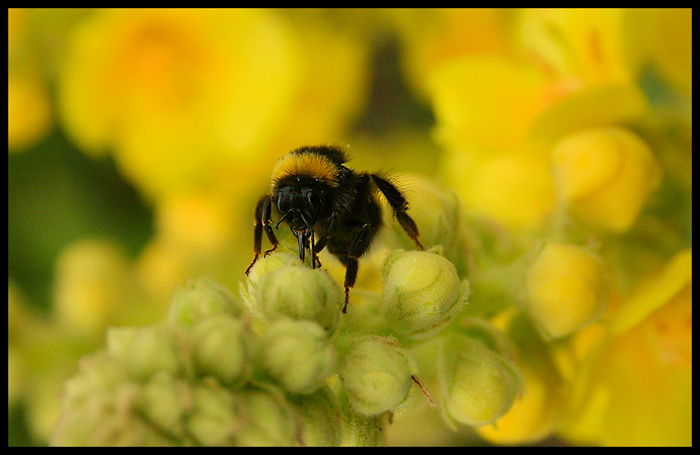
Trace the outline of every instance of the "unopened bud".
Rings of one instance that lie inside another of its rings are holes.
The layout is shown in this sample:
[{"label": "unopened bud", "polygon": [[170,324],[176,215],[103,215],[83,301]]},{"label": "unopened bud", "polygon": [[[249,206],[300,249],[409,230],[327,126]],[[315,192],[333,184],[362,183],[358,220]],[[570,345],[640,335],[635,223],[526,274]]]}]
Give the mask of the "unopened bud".
[{"label": "unopened bud", "polygon": [[388,257],[383,268],[384,283],[382,292],[389,322],[396,333],[411,335],[421,335],[445,325],[457,313],[463,308],[469,294],[469,283],[460,281],[455,268],[451,262],[439,255],[422,251],[405,251],[397,250]]},{"label": "unopened bud", "polygon": [[604,309],[607,301],[607,288],[600,260],[584,248],[569,244],[549,243],[539,254],[527,273],[526,282],[527,296],[527,307],[536,324],[546,338],[557,338],[565,336],[584,327],[597,319]]},{"label": "unopened bud", "polygon": [[335,395],[328,386],[324,386],[309,395],[293,395],[290,399],[301,421],[301,433],[298,438],[300,443],[305,446],[331,447],[340,445],[342,438],[342,419],[339,404]]},{"label": "unopened bud", "polygon": [[326,330],[332,333],[340,319],[343,297],[343,291],[334,280],[323,269],[314,269],[304,266],[284,266],[260,277],[256,285],[255,304],[258,311],[268,320],[272,320],[282,317],[287,317],[300,320],[313,320]]},{"label": "unopened bud", "polygon": [[236,433],[236,444],[240,446],[288,446],[293,445],[297,442],[295,437],[298,430],[294,414],[294,410],[281,391],[270,386],[269,388],[250,388],[243,391],[240,396],[240,405],[244,411],[243,416],[243,427]]},{"label": "unopened bud", "polygon": [[576,133],[562,140],[556,147],[553,154],[553,162],[560,193],[578,216],[593,225],[616,232],[626,232],[635,221],[649,194],[657,188],[662,178],[657,161],[648,145],[640,138],[629,130],[617,127],[606,127],[592,129]]},{"label": "unopened bud", "polygon": [[352,406],[358,413],[366,415],[376,415],[395,408],[405,400],[412,384],[412,362],[402,350],[382,340],[374,339],[367,339],[352,346],[345,357],[338,373]]},{"label": "unopened bud", "polygon": [[279,319],[271,324],[263,337],[261,349],[262,362],[266,371],[274,378],[287,390],[294,393],[310,393],[322,386],[327,378],[335,370],[337,354],[333,346],[329,341],[326,331],[313,321],[297,321],[289,319]]},{"label": "unopened bud", "polygon": [[188,282],[184,288],[178,289],[174,292],[168,314],[169,323],[189,326],[193,326],[199,321],[214,315],[221,314],[233,316],[240,316],[242,312],[241,306],[229,290],[208,278],[200,278],[200,279]]},{"label": "unopened bud", "polygon": [[193,394],[193,409],[186,421],[186,430],[195,440],[197,444],[207,446],[233,445],[235,441],[235,433],[239,426],[239,421],[235,405],[236,398],[228,389],[215,385],[203,384],[195,387]]},{"label": "unopened bud", "polygon": [[199,322],[193,329],[192,333],[194,362],[198,372],[202,376],[211,375],[218,378],[222,383],[232,387],[244,382],[250,370],[252,351],[252,334],[246,332],[240,321],[224,315],[219,315]]},{"label": "unopened bud", "polygon": [[454,421],[473,426],[480,426],[492,423],[508,411],[522,387],[522,380],[518,371],[513,362],[505,355],[492,349],[479,339],[457,333],[445,344],[439,358],[439,370],[441,387],[442,411],[448,423],[452,425]]},{"label": "unopened bud", "polygon": [[110,328],[107,333],[107,351],[124,365],[129,373],[140,379],[146,379],[158,372],[164,372],[175,375],[179,369],[178,359],[171,334],[166,326],[149,326],[139,328],[135,327],[115,328]]}]

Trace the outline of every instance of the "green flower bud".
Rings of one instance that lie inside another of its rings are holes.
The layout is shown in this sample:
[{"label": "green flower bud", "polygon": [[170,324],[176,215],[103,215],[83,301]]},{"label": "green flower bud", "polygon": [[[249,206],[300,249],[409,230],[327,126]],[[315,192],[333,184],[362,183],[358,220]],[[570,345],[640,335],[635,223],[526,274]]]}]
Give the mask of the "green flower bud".
[{"label": "green flower bud", "polygon": [[271,387],[263,388],[250,388],[243,391],[240,396],[241,415],[244,419],[243,426],[236,434],[236,444],[240,446],[288,446],[297,443],[298,430],[294,410],[281,391]]},{"label": "green flower bud", "polygon": [[257,292],[258,284],[262,277],[269,273],[286,266],[300,266],[302,263],[297,254],[293,254],[288,252],[280,251],[260,259],[254,264],[245,280],[240,285],[240,295],[243,302],[252,313],[261,318],[265,317],[262,306],[258,304]]},{"label": "green flower bud", "polygon": [[369,338],[362,341],[351,347],[345,356],[339,370],[338,374],[347,393],[349,401],[358,413],[366,415],[376,415],[393,409],[400,405],[406,398],[413,382],[412,377],[413,363],[402,350],[381,340]]},{"label": "green flower bud", "polygon": [[[410,189],[410,200],[411,208],[410,213],[420,230],[420,240],[426,248],[436,245],[442,245],[445,257],[453,263],[457,269],[460,276],[465,276],[469,265],[470,250],[465,233],[465,217],[461,202],[454,192],[444,190],[429,179],[414,175],[403,175],[400,182]],[[400,224],[390,220],[391,212],[386,210],[387,244],[396,248],[415,249],[415,242],[407,236]]]},{"label": "green flower bud", "polygon": [[178,357],[174,344],[173,337],[166,326],[156,326],[139,327],[110,328],[107,333],[107,351],[124,365],[129,373],[138,379],[146,379],[158,372],[162,371],[172,374],[177,374],[179,367]]},{"label": "green flower bud", "polygon": [[80,360],[80,373],[67,382],[59,419],[50,442],[53,446],[91,446],[124,445],[136,446],[147,445],[172,445],[178,442],[153,426],[143,418],[142,409],[144,400],[142,387],[138,384],[128,380],[129,375],[123,365],[105,352]]},{"label": "green flower bud", "polygon": [[197,444],[206,446],[233,445],[235,441],[235,432],[240,426],[235,404],[235,396],[226,388],[211,384],[203,384],[195,387],[193,394],[193,410],[186,420],[186,430],[195,440]]},{"label": "green flower bud", "polygon": [[266,332],[262,340],[261,361],[264,369],[279,383],[287,390],[294,393],[311,393],[323,385],[328,377],[335,369],[337,355],[335,349],[328,339],[326,331],[313,321],[298,321],[287,319],[281,319],[272,323]]},{"label": "green flower bud", "polygon": [[301,423],[301,432],[298,438],[300,443],[305,446],[331,447],[340,445],[342,438],[342,420],[338,401],[335,395],[327,385],[308,395],[295,395],[291,397],[290,401],[294,407]]},{"label": "green flower bud", "polygon": [[255,303],[257,310],[269,320],[273,320],[282,317],[289,317],[293,319],[314,320],[326,330],[332,333],[340,319],[343,302],[343,291],[323,269],[314,269],[304,266],[285,266],[261,276],[257,285],[257,289]]},{"label": "green flower bud", "polygon": [[188,384],[166,373],[161,372],[155,375],[143,388],[143,412],[150,422],[163,431],[184,441],[188,439],[185,432],[184,419],[193,409],[193,398],[192,391]]},{"label": "green flower bud", "polygon": [[479,426],[492,423],[508,411],[522,387],[522,380],[515,364],[506,356],[490,347],[481,338],[486,332],[480,331],[480,337],[475,338],[462,334],[453,335],[440,352],[438,359],[438,370],[441,388],[441,409],[447,423],[454,427],[454,421],[468,425]]},{"label": "green flower bud", "polygon": [[451,262],[439,255],[422,251],[407,251],[397,250],[388,256],[383,269],[384,281],[382,293],[389,323],[395,332],[404,335],[422,336],[444,326],[457,313],[463,308],[469,294],[469,281],[460,281],[455,268]]},{"label": "green flower bud", "polygon": [[211,375],[217,378],[224,384],[231,386],[237,386],[246,380],[250,371],[253,347],[252,342],[252,333],[247,332],[240,321],[225,315],[218,315],[199,322],[192,331],[193,355],[195,367],[198,373],[203,376]]},{"label": "green flower bud", "polygon": [[168,314],[168,320],[171,325],[178,325],[193,326],[199,321],[213,315],[222,314],[239,317],[242,313],[241,305],[229,290],[209,278],[201,278],[187,283],[184,289],[177,289],[172,296]]}]

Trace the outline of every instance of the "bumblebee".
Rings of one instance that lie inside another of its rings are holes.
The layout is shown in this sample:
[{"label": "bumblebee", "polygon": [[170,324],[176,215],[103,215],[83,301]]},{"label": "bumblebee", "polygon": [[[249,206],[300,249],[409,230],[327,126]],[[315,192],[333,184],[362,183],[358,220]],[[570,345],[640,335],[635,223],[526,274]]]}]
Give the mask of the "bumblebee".
[{"label": "bumblebee", "polygon": [[420,249],[424,249],[418,239],[419,231],[413,219],[407,214],[408,204],[403,194],[387,179],[375,174],[355,171],[345,166],[348,158],[342,149],[336,146],[309,146],[296,149],[279,159],[272,172],[272,193],[262,196],[255,209],[254,234],[254,259],[244,273],[248,274],[260,255],[263,230],[272,246],[264,255],[266,256],[276,250],[279,243],[274,231],[271,217],[273,206],[280,216],[274,225],[276,230],[283,221],[287,223],[297,240],[299,256],[303,261],[308,250],[313,268],[322,266],[317,256],[325,247],[343,263],[346,268],[344,283],[345,295],[343,314],[347,311],[350,288],[354,285],[358,270],[358,259],[367,251],[382,225],[382,212],[377,197],[377,190],[382,193],[391,207],[398,222]]}]

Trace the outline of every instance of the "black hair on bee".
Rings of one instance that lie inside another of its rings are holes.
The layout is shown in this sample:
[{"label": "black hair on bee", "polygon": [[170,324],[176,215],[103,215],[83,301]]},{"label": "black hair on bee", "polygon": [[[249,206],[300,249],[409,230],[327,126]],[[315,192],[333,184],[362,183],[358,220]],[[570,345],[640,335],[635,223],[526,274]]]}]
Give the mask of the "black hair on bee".
[{"label": "black hair on bee", "polygon": [[368,172],[357,172],[345,166],[348,159],[343,150],[336,146],[307,146],[296,149],[279,159],[272,172],[272,192],[262,197],[255,208],[254,235],[254,259],[246,271],[246,276],[260,256],[263,230],[272,246],[264,255],[272,253],[277,247],[279,242],[273,230],[272,209],[276,209],[280,217],[274,225],[277,230],[282,222],[286,222],[297,239],[299,256],[304,261],[306,250],[310,252],[313,269],[321,265],[317,255],[325,247],[346,266],[344,313],[347,309],[350,288],[354,285],[358,270],[358,258],[367,251],[382,225],[381,207],[378,202],[376,194],[377,189],[383,194],[391,207],[398,222],[420,249],[424,249],[418,239],[419,231],[413,219],[407,214],[408,204],[402,193],[386,178]]}]

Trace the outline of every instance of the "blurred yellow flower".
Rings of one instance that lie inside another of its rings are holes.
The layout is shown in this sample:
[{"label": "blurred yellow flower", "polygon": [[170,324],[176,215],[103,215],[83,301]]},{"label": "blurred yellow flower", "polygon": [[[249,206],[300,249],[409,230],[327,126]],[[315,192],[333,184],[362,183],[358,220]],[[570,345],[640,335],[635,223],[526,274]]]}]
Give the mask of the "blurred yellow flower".
[{"label": "blurred yellow flower", "polygon": [[692,445],[692,256],[689,250],[677,254],[663,270],[640,285],[633,294],[613,314],[610,321],[610,335],[592,349],[583,371],[575,380],[570,420],[562,431],[565,436],[581,443],[611,445]]},{"label": "blurred yellow flower", "polygon": [[120,169],[149,196],[159,198],[179,189],[209,184],[240,191],[253,175],[264,175],[271,161],[299,144],[337,141],[356,114],[364,106],[367,80],[367,45],[359,36],[333,30],[321,20],[296,21],[293,15],[271,10],[170,10],[102,10],[81,25],[71,37],[68,55],[59,80],[59,108],[65,128],[85,151],[95,154],[113,150]]},{"label": "blurred yellow flower", "polygon": [[8,147],[10,151],[21,149],[35,142],[44,136],[51,124],[51,116],[47,88],[44,83],[40,81],[36,75],[21,75],[9,71],[8,76]]},{"label": "blurred yellow flower", "polygon": [[485,56],[454,59],[436,69],[427,80],[437,124],[434,138],[440,143],[449,146],[466,143],[488,148],[513,148],[521,146],[527,138],[531,125],[545,106],[546,78],[536,67],[518,63],[505,57]]},{"label": "blurred yellow flower", "polygon": [[518,228],[535,226],[541,222],[546,214],[554,207],[556,196],[550,168],[538,149],[530,148],[534,153],[530,155],[519,151],[494,153],[490,156],[481,156],[478,152],[465,154],[455,150],[447,150],[443,162],[446,176],[458,192],[468,208],[483,216],[489,217],[511,227]]},{"label": "blurred yellow flower", "polygon": [[[539,227],[554,208],[554,183],[551,177],[548,148],[563,136],[588,128],[638,120],[650,110],[641,91],[634,83],[637,68],[630,68],[623,39],[626,18],[624,10],[537,10],[521,10],[514,15],[516,46],[520,54],[493,53],[479,56],[465,55],[452,58],[433,69],[426,82],[436,119],[434,137],[444,148],[443,172],[465,201],[468,208],[510,227]],[[639,211],[632,205],[628,211],[635,213]]]},{"label": "blurred yellow flower", "polygon": [[401,37],[403,47],[401,57],[405,76],[412,87],[420,96],[426,96],[426,80],[433,70],[451,59],[465,55],[508,54],[508,11],[490,8],[444,9],[412,9],[390,9],[384,12],[397,29]]},{"label": "blurred yellow flower", "polygon": [[553,164],[560,194],[575,214],[593,225],[616,232],[623,232],[629,229],[635,221],[649,194],[660,185],[661,176],[658,164],[649,146],[640,138],[630,131],[616,127],[606,127],[582,131],[565,138],[556,145],[553,154]]},{"label": "blurred yellow flower", "polygon": [[37,142],[49,131],[52,119],[48,85],[42,73],[30,42],[32,33],[31,26],[27,17],[27,11],[19,8],[8,8],[8,151],[19,151]]},{"label": "blurred yellow flower", "polygon": [[661,73],[665,80],[669,82],[687,96],[692,96],[692,8],[634,8],[626,11],[627,43],[627,49],[631,52],[634,63],[638,66],[650,64]]},{"label": "blurred yellow flower", "polygon": [[54,298],[56,315],[60,324],[68,328],[75,336],[98,337],[110,324],[114,324],[128,299],[129,279],[129,270],[126,259],[118,248],[108,242],[96,240],[82,240],[71,245],[63,251],[56,264],[55,293]]},{"label": "blurred yellow flower", "polygon": [[[284,112],[278,140],[273,142],[272,148],[278,156],[303,144],[314,143],[336,143],[344,138],[347,128],[366,105],[370,71],[369,60],[369,50],[365,37],[351,31],[340,31],[311,12],[301,11],[299,17],[290,12],[291,17],[290,21],[299,40],[301,48],[301,76],[292,101],[292,108]],[[339,14],[338,20],[343,20],[344,16]]]},{"label": "blurred yellow flower", "polygon": [[282,126],[281,121],[290,108],[299,79],[299,46],[288,26],[269,10],[187,10],[155,9],[123,10],[101,10],[75,30],[59,82],[59,108],[65,128],[85,151],[97,154],[112,149],[123,172],[151,196],[210,179],[217,165],[243,165],[256,161]]},{"label": "blurred yellow flower", "polygon": [[470,209],[513,227],[536,226],[555,204],[555,193],[545,149],[540,145],[527,141],[530,128],[545,106],[546,79],[535,67],[517,64],[501,57],[458,58],[442,66],[433,73],[429,82],[437,125],[434,133],[435,139],[445,147],[443,171]]},{"label": "blurred yellow flower", "polygon": [[625,59],[623,41],[623,28],[624,10],[615,8],[595,9],[590,8],[572,9],[555,8],[549,9],[522,9],[519,16],[519,41],[527,53],[532,53],[557,73],[559,77],[571,77],[586,85],[601,84],[630,83],[632,75]]},{"label": "blurred yellow flower", "polygon": [[160,238],[172,247],[186,254],[203,256],[212,255],[225,249],[229,249],[235,234],[234,221],[238,221],[243,214],[233,213],[232,204],[222,195],[217,192],[200,190],[170,195],[164,199],[158,208],[156,215],[157,232]]},{"label": "blurred yellow flower", "polygon": [[561,399],[558,388],[560,384],[552,380],[547,371],[537,367],[519,362],[518,366],[523,376],[524,390],[522,396],[516,399],[509,411],[492,425],[483,426],[476,429],[477,433],[486,440],[498,444],[524,444],[536,442],[550,435],[555,429],[561,413]]},{"label": "blurred yellow flower", "polygon": [[527,301],[527,308],[536,324],[546,339],[563,337],[593,322],[604,311],[607,300],[607,288],[601,261],[583,248],[574,245],[555,243],[550,243],[544,247],[528,270],[526,279]]}]

